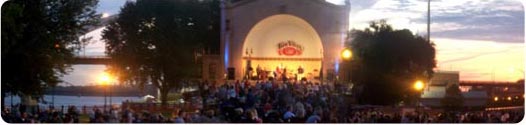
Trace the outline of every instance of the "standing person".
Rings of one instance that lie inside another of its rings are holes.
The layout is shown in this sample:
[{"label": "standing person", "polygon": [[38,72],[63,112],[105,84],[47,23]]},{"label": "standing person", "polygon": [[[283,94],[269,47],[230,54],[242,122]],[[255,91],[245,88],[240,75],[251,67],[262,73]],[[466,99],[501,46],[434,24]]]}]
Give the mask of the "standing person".
[{"label": "standing person", "polygon": [[293,118],[297,116],[293,113],[293,108],[292,106],[288,106],[287,109],[288,110],[284,113],[283,118],[285,121],[285,122],[290,123]]},{"label": "standing person", "polygon": [[284,83],[287,81],[287,69],[285,66],[282,70],[282,74],[281,77]]},{"label": "standing person", "polygon": [[300,65],[298,69],[298,73],[296,74],[298,74],[296,80],[300,80],[304,77],[303,73],[304,75],[304,70],[302,66]]},{"label": "standing person", "polygon": [[112,106],[109,112],[109,122],[112,123],[118,123],[120,118],[119,119],[119,114],[117,110],[115,110]]},{"label": "standing person", "polygon": [[256,72],[257,80],[261,80],[262,78],[262,70],[259,64],[258,64],[256,68]]},{"label": "standing person", "polygon": [[263,70],[262,68],[261,74],[262,72],[261,76],[261,80],[267,80],[268,74],[269,73],[266,69],[265,67]]},{"label": "standing person", "polygon": [[132,115],[133,115],[131,110],[130,107],[127,107],[123,110],[125,111],[122,111],[120,122],[123,123],[131,123],[133,122],[133,118]]},{"label": "standing person", "polygon": [[321,116],[322,112],[321,108],[317,107],[315,112],[309,117],[307,118],[306,123],[320,123],[322,119]]},{"label": "standing person", "polygon": [[90,123],[94,123],[96,119],[96,114],[98,110],[99,110],[97,106],[94,106],[88,113],[88,115],[90,119]]},{"label": "standing person", "polygon": [[248,76],[246,76],[247,80],[248,80],[252,79],[252,75],[254,71],[252,66],[248,67],[248,70],[246,75]]},{"label": "standing person", "polygon": [[178,111],[178,115],[177,116],[174,120],[175,123],[185,123],[184,117],[185,119],[186,115],[186,112],[182,111]]},{"label": "standing person", "polygon": [[20,117],[15,120],[15,123],[31,123],[32,121],[32,120],[28,118],[28,114],[26,112],[22,112]]},{"label": "standing person", "polygon": [[274,78],[276,79],[280,78],[280,77],[282,73],[281,63],[280,65],[276,67],[276,69],[274,73]]},{"label": "standing person", "polygon": [[86,114],[87,112],[87,108],[85,104],[82,108],[82,114]]},{"label": "standing person", "polygon": [[256,109],[249,109],[247,112],[247,119],[243,122],[246,123],[263,123],[263,120],[262,119],[258,117],[258,114]]},{"label": "standing person", "polygon": [[73,123],[79,123],[79,115],[80,115],[76,107],[77,106],[70,106],[68,109],[68,110],[67,114],[69,114],[73,120]]},{"label": "standing person", "polygon": [[56,112],[56,111],[52,113],[52,115],[51,119],[48,119],[47,123],[62,123],[63,121],[59,114],[59,112]]}]

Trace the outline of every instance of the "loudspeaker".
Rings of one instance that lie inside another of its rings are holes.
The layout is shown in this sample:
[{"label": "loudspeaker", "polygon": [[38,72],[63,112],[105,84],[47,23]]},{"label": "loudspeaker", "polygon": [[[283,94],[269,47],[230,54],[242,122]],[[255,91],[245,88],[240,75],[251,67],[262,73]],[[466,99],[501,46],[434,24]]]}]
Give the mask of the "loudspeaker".
[{"label": "loudspeaker", "polygon": [[227,68],[227,80],[235,80],[235,68],[231,67]]}]

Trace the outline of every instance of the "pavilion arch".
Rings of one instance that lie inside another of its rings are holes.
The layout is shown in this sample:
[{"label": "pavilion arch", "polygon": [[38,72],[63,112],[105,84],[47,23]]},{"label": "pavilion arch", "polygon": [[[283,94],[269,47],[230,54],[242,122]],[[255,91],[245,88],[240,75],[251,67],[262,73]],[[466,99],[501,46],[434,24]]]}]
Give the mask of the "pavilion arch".
[{"label": "pavilion arch", "polygon": [[[305,70],[306,76],[308,73],[312,77],[318,76],[322,64],[323,54],[323,44],[317,31],[308,22],[301,18],[293,15],[285,14],[277,14],[265,18],[254,25],[248,33],[243,42],[242,66],[246,69],[247,65],[247,60],[251,59],[251,66],[255,68],[258,64],[263,68],[269,71],[274,71],[274,69],[280,65],[285,66],[290,73],[294,73],[299,66],[302,66]],[[280,50],[279,43],[292,42],[296,44],[298,48],[301,48],[301,54],[291,55],[285,55],[278,52]]]},{"label": "pavilion arch", "polygon": [[[312,69],[305,69],[305,73],[317,69],[322,71],[318,74],[323,74],[321,79],[332,80],[337,78],[340,60],[340,53],[344,43],[348,30],[348,24],[350,8],[350,0],[345,0],[345,5],[336,5],[323,0],[225,0],[221,4],[221,31],[220,36],[221,42],[220,47],[221,73],[225,80],[243,79],[247,66],[248,56],[246,53],[248,49],[252,49],[251,60],[254,69],[258,63],[264,64],[257,61],[268,61],[264,63],[274,65],[281,63],[303,64],[312,66]],[[297,54],[293,56],[281,56],[277,51],[277,44],[283,41],[293,41],[296,47],[302,46],[303,50],[301,54]],[[273,70],[276,66],[268,66],[268,70]],[[295,69],[297,66],[289,66],[290,69]]]}]

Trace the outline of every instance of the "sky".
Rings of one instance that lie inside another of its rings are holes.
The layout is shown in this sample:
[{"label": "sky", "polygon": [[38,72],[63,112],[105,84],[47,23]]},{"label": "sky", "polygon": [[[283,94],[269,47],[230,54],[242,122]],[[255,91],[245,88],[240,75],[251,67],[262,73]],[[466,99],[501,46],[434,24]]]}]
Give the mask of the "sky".
[{"label": "sky", "polygon": [[[448,70],[459,71],[460,75],[460,80],[495,81],[515,81],[524,77],[524,11],[523,2],[512,0],[431,0],[431,40],[435,43],[437,66],[437,70]],[[384,19],[396,29],[408,29],[418,35],[426,35],[427,31],[427,0],[351,0],[351,8],[349,25],[351,29],[363,29],[368,26],[368,22],[375,20]],[[336,3],[342,3],[343,0],[330,0]]]},{"label": "sky", "polygon": [[[514,0],[431,0],[431,40],[435,43],[437,66],[437,70],[460,71],[460,80],[493,81],[516,81],[524,76],[525,58],[524,31],[524,8],[522,2]],[[349,23],[350,29],[365,29],[370,21],[384,19],[396,29],[408,29],[417,35],[426,35],[427,7],[427,0],[350,0],[351,4]],[[98,65],[74,65],[74,71],[68,75],[64,76],[64,80],[77,85],[82,85],[93,84],[94,76],[85,74],[101,74],[104,70],[106,66]],[[104,29],[100,28],[86,35],[94,37],[91,43],[86,48],[85,53],[79,54],[94,55],[104,55],[104,45],[100,39],[100,32]],[[117,14],[127,0],[100,0],[97,12],[112,15]],[[326,0],[335,4],[344,4],[343,0]]]}]

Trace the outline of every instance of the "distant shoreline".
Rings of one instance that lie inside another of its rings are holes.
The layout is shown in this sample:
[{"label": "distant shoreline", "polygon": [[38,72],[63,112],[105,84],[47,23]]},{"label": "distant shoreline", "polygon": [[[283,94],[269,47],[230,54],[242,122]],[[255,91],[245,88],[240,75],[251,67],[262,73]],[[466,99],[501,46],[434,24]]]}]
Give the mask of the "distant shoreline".
[{"label": "distant shoreline", "polygon": [[54,95],[75,96],[99,96],[97,97],[104,96],[123,96],[136,97],[155,94],[156,93],[155,89],[145,87],[144,91],[139,88],[132,87],[118,86],[108,87],[110,86],[58,86],[53,88],[46,90],[45,95]]}]

